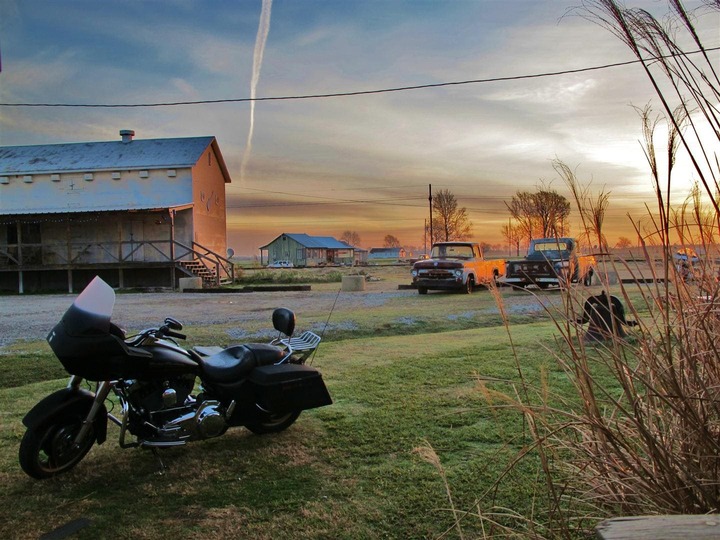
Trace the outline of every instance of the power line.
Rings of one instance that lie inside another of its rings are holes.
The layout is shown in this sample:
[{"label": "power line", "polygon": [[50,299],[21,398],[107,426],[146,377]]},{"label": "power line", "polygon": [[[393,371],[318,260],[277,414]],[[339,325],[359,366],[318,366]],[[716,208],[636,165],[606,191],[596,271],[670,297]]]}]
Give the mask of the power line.
[{"label": "power line", "polygon": [[384,199],[350,200],[352,199],[336,199],[321,197],[316,197],[322,199],[328,199],[321,201],[297,201],[275,202],[261,203],[239,204],[227,204],[226,208],[246,209],[257,208],[280,207],[317,206],[335,206],[353,204],[370,204],[415,207],[419,205],[403,204],[397,201],[407,201],[424,199],[420,195],[418,197],[408,197]]},{"label": "power line", "polygon": [[[133,104],[83,104],[61,103],[0,103],[0,107],[52,107],[75,108],[148,108],[233,103],[319,99],[368,95],[418,90],[454,86],[523,80],[529,79],[560,76],[626,66],[647,61],[638,59],[595,66],[558,71],[524,75],[455,81],[369,90],[331,93],[247,98],[235,98],[189,101],[165,102]],[[681,54],[687,55],[720,50],[720,47],[713,47]],[[682,55],[679,53],[660,57],[665,58]]]},{"label": "power line", "polygon": [[[274,220],[274,223],[284,224],[316,225],[344,224],[348,226],[348,221],[340,219],[323,219],[289,218],[283,218],[279,220]],[[416,222],[414,223],[422,222],[422,218],[360,218],[353,216],[353,223],[361,223]],[[240,218],[228,217],[228,224],[232,225],[241,226],[257,225],[257,220],[245,221]]]}]

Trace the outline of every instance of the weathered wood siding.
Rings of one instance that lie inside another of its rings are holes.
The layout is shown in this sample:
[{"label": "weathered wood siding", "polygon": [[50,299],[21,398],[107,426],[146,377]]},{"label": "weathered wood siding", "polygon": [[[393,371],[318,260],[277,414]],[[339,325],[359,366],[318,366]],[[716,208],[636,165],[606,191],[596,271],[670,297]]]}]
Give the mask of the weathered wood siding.
[{"label": "weathered wood siding", "polygon": [[194,241],[225,257],[227,249],[226,205],[225,180],[212,146],[209,146],[202,155],[192,170],[193,183],[192,194],[194,204],[193,217]]}]

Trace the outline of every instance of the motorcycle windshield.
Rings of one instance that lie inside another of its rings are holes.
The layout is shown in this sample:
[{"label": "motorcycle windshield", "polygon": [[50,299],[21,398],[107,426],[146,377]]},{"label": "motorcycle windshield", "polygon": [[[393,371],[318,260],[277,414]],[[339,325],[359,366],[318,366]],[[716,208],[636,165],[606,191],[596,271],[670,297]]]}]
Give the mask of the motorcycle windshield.
[{"label": "motorcycle windshield", "polygon": [[112,288],[97,275],[78,296],[72,305],[66,312],[62,319],[67,333],[73,336],[83,336],[105,334],[109,333],[110,323],[115,301],[115,294]]}]

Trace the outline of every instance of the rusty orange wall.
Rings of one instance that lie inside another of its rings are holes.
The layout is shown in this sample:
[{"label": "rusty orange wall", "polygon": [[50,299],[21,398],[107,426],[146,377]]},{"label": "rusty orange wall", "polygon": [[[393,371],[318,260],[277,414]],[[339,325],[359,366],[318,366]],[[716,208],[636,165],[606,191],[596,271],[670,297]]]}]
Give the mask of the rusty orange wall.
[{"label": "rusty orange wall", "polygon": [[227,249],[225,181],[211,145],[209,146],[192,169],[193,183],[193,202],[194,241],[224,257]]}]

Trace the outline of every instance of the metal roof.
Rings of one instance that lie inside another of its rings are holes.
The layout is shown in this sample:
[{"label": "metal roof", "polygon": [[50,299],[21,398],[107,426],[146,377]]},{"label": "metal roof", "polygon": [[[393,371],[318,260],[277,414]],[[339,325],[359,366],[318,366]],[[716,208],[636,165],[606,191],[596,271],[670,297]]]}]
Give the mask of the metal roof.
[{"label": "metal roof", "polygon": [[311,236],[303,233],[299,234],[295,233],[284,233],[265,246],[261,246],[260,249],[264,249],[283,236],[288,237],[307,248],[326,249],[353,249],[353,247],[332,237],[327,237]]},{"label": "metal roof", "polygon": [[[231,180],[215,138],[211,136],[183,138],[132,140],[132,131],[122,131],[123,141],[55,144],[47,145],[0,147],[0,215],[92,212],[183,207],[194,203],[192,169],[208,151],[214,156],[212,163],[220,169],[226,184]],[[36,179],[46,175],[50,180],[41,182]],[[112,172],[112,181],[95,181],[99,178],[110,178]]]},{"label": "metal roof", "polygon": [[0,147],[0,175],[10,175],[97,171],[170,168],[190,167],[196,164],[203,152],[212,144],[219,164],[225,176],[226,183],[231,180],[214,136],[201,137],[135,140],[127,142],[118,141],[56,144],[46,145]]}]

